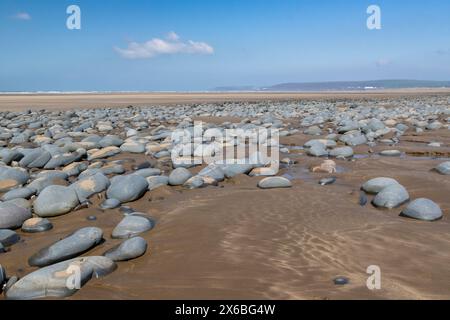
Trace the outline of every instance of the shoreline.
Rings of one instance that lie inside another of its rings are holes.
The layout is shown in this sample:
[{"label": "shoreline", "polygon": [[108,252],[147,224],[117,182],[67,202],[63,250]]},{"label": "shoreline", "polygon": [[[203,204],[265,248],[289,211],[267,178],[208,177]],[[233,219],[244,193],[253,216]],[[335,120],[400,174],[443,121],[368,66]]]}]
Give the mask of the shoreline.
[{"label": "shoreline", "polygon": [[237,102],[286,101],[349,99],[353,100],[370,98],[375,99],[402,97],[450,95],[450,89],[422,89],[383,90],[377,91],[338,91],[316,92],[233,92],[221,93],[215,92],[191,93],[70,93],[7,94],[0,95],[0,111],[21,111],[30,109],[41,109],[58,110],[96,108],[108,108],[125,107],[129,105],[138,106],[166,105],[212,103]]}]

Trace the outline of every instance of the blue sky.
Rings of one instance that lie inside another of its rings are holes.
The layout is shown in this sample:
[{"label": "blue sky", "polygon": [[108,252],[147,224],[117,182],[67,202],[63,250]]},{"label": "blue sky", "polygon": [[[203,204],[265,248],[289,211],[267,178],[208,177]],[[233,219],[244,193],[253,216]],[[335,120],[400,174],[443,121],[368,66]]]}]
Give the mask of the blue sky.
[{"label": "blue sky", "polygon": [[[344,1],[326,0],[166,0],[162,1],[114,0],[103,1],[93,0],[76,1],[54,0],[0,0],[0,91],[37,91],[62,90],[67,91],[116,90],[162,91],[169,90],[206,90],[217,86],[238,85],[263,86],[286,82],[392,79],[450,80],[450,0],[392,0],[382,1],[348,0]],[[382,15],[382,30],[367,30],[367,7],[372,4],[380,5]],[[68,30],[66,8],[73,3],[81,8],[81,30]]]}]

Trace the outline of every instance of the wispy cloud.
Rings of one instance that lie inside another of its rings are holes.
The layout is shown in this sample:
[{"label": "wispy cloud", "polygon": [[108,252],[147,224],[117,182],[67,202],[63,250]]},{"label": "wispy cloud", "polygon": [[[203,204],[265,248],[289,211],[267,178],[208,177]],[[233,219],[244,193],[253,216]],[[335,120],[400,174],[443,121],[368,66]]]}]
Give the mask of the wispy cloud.
[{"label": "wispy cloud", "polygon": [[12,16],[14,19],[19,20],[27,21],[32,19],[30,14],[26,12],[20,12]]},{"label": "wispy cloud", "polygon": [[450,49],[439,49],[435,51],[436,54],[441,55],[450,55]]},{"label": "wispy cloud", "polygon": [[380,59],[375,62],[375,63],[377,67],[381,67],[386,66],[392,63],[391,62],[391,61],[387,59]]},{"label": "wispy cloud", "polygon": [[214,54],[214,48],[205,42],[198,42],[190,40],[186,41],[182,41],[180,37],[174,32],[167,33],[166,39],[154,38],[144,43],[130,42],[127,48],[123,49],[118,47],[113,48],[124,58],[129,59],[149,59],[160,55],[177,54],[181,53],[192,54]]}]

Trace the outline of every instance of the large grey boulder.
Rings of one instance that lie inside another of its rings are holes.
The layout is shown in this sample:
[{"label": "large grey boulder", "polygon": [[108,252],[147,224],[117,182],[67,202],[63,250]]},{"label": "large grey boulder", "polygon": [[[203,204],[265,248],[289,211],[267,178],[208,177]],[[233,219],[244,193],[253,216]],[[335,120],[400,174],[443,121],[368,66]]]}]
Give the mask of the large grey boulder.
[{"label": "large grey boulder", "polygon": [[415,219],[426,221],[434,221],[442,218],[443,214],[441,208],[436,203],[431,200],[423,198],[420,198],[413,201],[402,211],[402,215],[408,217]]},{"label": "large grey boulder", "polygon": [[76,257],[84,253],[100,243],[103,237],[103,232],[101,229],[94,227],[88,227],[80,229],[67,237],[41,250],[30,258],[28,262],[30,266],[44,267],[52,264]]},{"label": "large grey boulder", "polygon": [[65,214],[69,212],[75,208],[79,204],[79,200],[77,194],[73,188],[55,185],[51,186],[47,187],[42,191],[34,202],[33,205],[34,212],[41,217],[53,217]]},{"label": "large grey boulder", "polygon": [[138,199],[147,191],[148,185],[147,181],[144,177],[133,174],[129,174],[131,175],[117,176],[111,179],[111,184],[107,191],[107,197],[116,199],[123,203],[130,202]]},{"label": "large grey boulder", "polygon": [[6,298],[10,300],[27,300],[49,298],[63,298],[68,297],[74,294],[92,278],[102,277],[114,271],[117,267],[116,263],[106,257],[101,257],[93,256],[91,257],[83,257],[65,261],[37,270],[27,275],[12,285],[6,293]]}]

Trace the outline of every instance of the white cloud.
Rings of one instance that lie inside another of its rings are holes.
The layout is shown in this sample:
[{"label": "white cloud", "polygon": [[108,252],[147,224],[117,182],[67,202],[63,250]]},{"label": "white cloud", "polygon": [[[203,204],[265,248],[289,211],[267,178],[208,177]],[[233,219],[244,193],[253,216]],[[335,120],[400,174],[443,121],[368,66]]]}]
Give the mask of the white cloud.
[{"label": "white cloud", "polygon": [[24,20],[26,21],[31,20],[31,15],[29,13],[25,12],[20,12],[16,14],[12,17],[15,19],[18,20]]},{"label": "white cloud", "polygon": [[386,59],[380,59],[376,61],[376,66],[378,67],[382,67],[390,64],[391,62],[390,60]]},{"label": "white cloud", "polygon": [[130,42],[127,48],[123,49],[117,47],[113,48],[124,58],[129,59],[147,59],[155,57],[159,55],[184,53],[191,54],[214,54],[214,48],[205,42],[198,42],[190,40],[183,42],[175,32],[169,32],[165,39],[155,38],[143,43],[134,42]]}]

